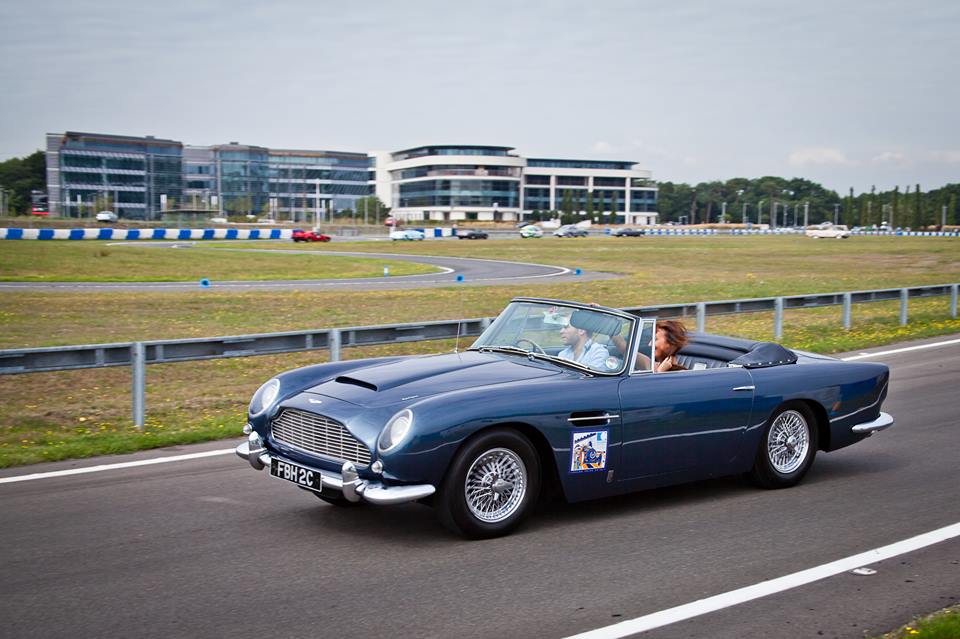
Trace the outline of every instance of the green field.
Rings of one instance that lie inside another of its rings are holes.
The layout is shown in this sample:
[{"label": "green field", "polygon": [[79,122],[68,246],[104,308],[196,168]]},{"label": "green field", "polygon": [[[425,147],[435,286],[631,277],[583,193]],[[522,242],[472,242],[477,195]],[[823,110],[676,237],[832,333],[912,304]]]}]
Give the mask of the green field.
[{"label": "green field", "polygon": [[[621,279],[560,283],[544,279],[514,287],[454,285],[448,288],[392,291],[270,291],[228,292],[206,289],[184,292],[0,292],[0,348],[12,348],[255,333],[495,315],[512,296],[533,295],[628,306],[960,282],[960,241],[954,238],[854,238],[844,241],[816,241],[801,237],[664,237],[519,240],[490,240],[483,242],[428,242],[387,245],[395,253],[450,255],[535,262],[620,273]],[[326,360],[324,352],[149,366],[147,370],[147,428],[141,434],[130,425],[130,370],[125,368],[0,376],[0,466],[136,449],[238,435],[249,395],[260,383],[282,369]],[[784,345],[822,352],[838,352],[913,338],[960,332],[960,321],[949,319],[947,299],[910,301],[910,325],[899,327],[895,301],[854,306],[854,329],[840,329],[840,308],[788,311],[785,320]],[[760,339],[772,339],[772,318],[769,313],[708,318],[708,330]],[[453,349],[453,342],[426,342],[343,350],[343,356],[350,359],[388,353],[428,353]],[[130,275],[151,279],[158,259],[169,269],[165,250],[141,249],[141,259],[129,265]],[[342,243],[309,247],[311,251],[384,251],[383,244]],[[281,269],[289,256],[264,256],[261,269]],[[210,259],[248,259],[246,254],[209,251]],[[69,265],[69,257],[57,268],[83,270],[84,264]],[[23,251],[17,260],[28,263],[35,257]],[[0,252],[8,262],[7,245],[0,243]]]},{"label": "green field", "polygon": [[[236,244],[200,244],[192,247],[175,249],[150,245],[119,246],[100,241],[5,241],[0,246],[0,281],[65,282],[93,281],[98,282],[193,281],[206,278],[212,281],[377,277],[382,275],[384,266],[388,266],[392,275],[404,275],[439,272],[434,266],[398,261],[330,255],[330,251],[316,250],[308,254],[265,254],[258,252],[229,251],[222,248],[238,248]],[[302,245],[270,243],[271,248],[300,249]],[[264,248],[264,244],[244,243],[245,248]]]}]

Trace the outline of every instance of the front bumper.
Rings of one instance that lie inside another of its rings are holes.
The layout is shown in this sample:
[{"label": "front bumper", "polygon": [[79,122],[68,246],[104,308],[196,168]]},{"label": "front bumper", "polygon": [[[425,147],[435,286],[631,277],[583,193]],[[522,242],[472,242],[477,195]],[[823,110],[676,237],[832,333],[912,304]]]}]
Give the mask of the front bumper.
[{"label": "front bumper", "polygon": [[[380,482],[359,478],[355,465],[347,460],[342,466],[340,474],[325,470],[307,467],[321,477],[323,488],[340,492],[347,501],[356,502],[363,500],[380,505],[395,504],[419,500],[436,493],[436,488],[430,484],[387,486]],[[235,453],[243,459],[247,460],[254,469],[261,470],[271,465],[271,456],[263,447],[251,447],[251,441],[246,441],[237,446]],[[306,465],[296,463],[301,467]]]},{"label": "front bumper", "polygon": [[878,417],[870,422],[866,422],[854,425],[851,429],[853,433],[862,434],[872,434],[888,428],[894,424],[894,418],[890,415],[881,411]]}]

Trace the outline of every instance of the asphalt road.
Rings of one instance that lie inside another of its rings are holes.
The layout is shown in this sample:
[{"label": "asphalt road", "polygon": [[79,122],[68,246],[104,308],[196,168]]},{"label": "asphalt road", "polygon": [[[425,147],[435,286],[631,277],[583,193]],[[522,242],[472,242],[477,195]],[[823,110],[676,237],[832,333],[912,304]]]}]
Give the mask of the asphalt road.
[{"label": "asphalt road", "polygon": [[[892,367],[891,391],[884,408],[898,419],[895,427],[847,449],[819,456],[804,484],[786,491],[762,491],[734,477],[576,505],[556,504],[545,507],[514,536],[469,543],[447,533],[423,505],[338,509],[254,470],[233,455],[0,485],[0,537],[3,541],[0,612],[4,637],[135,637],[565,637],[802,570],[960,521],[958,446],[960,439],[955,393],[960,377],[960,343],[946,347],[877,357]],[[644,637],[737,638],[863,637],[891,629],[911,616],[960,601],[960,541],[955,539],[873,565],[876,576],[841,575],[649,632]],[[117,457],[3,470],[5,476],[226,448],[221,442]]]},{"label": "asphalt road", "polygon": [[[384,253],[301,250],[290,248],[282,252],[327,256],[350,256],[427,264],[439,267],[442,272],[417,275],[339,279],[240,281],[211,281],[209,290],[241,290],[266,288],[284,290],[378,290],[459,286],[484,286],[534,283],[538,281],[548,282],[581,281],[619,277],[611,273],[581,271],[578,275],[575,267],[459,257],[445,257]],[[115,291],[174,290],[199,290],[199,282],[0,282],[0,290],[66,291],[110,290]],[[182,250],[190,250],[195,242],[172,242],[147,244],[119,243],[125,245]],[[229,251],[278,253],[280,249],[234,248],[218,248],[217,250]]]}]

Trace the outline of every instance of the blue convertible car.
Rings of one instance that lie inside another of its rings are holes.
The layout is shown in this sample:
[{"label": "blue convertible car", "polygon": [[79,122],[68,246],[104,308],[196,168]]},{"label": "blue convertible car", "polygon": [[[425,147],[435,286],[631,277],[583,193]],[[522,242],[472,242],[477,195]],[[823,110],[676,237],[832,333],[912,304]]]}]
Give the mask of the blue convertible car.
[{"label": "blue convertible car", "polygon": [[[236,451],[252,465],[334,504],[424,502],[433,505],[444,525],[472,539],[502,535],[516,528],[546,487],[554,488],[571,502],[723,475],[747,473],[762,487],[777,488],[795,485],[809,469],[817,452],[843,448],[893,424],[893,418],[880,410],[888,385],[889,369],[882,364],[843,362],[824,356],[787,350],[777,344],[696,333],[677,358],[688,370],[654,374],[656,321],[611,309],[554,300],[520,298],[513,300],[467,351],[428,356],[396,357],[328,363],[288,371],[266,382],[252,397],[246,429],[249,438]],[[586,340],[575,358],[567,335],[573,329]]]}]

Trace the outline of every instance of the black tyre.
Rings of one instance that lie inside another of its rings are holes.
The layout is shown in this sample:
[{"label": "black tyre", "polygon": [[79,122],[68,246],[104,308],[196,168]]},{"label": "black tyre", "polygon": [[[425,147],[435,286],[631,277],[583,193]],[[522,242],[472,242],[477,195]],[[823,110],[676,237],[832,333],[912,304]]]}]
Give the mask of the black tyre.
[{"label": "black tyre", "polygon": [[808,406],[800,402],[790,402],[777,409],[768,421],[761,441],[750,477],[758,486],[770,489],[786,488],[797,484],[807,472],[812,464],[816,455],[818,444],[818,435],[816,419]]},{"label": "black tyre", "polygon": [[440,521],[449,529],[468,538],[476,539],[497,537],[507,534],[516,528],[536,503],[540,489],[540,462],[535,449],[528,439],[518,432],[510,429],[495,429],[482,433],[466,443],[456,455],[441,486],[434,504]]}]

